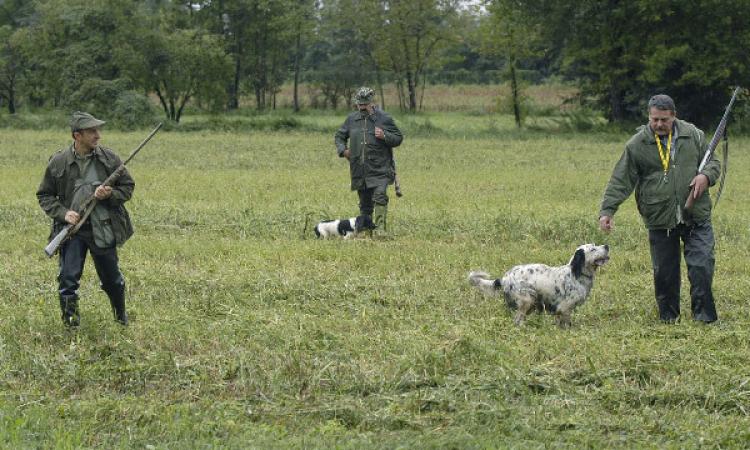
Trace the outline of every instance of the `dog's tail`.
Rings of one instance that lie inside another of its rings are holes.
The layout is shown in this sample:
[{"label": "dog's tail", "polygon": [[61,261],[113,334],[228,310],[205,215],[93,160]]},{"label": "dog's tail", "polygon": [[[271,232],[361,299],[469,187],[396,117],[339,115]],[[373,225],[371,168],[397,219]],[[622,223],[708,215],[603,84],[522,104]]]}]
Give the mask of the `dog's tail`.
[{"label": "dog's tail", "polygon": [[502,286],[500,279],[491,279],[490,275],[487,273],[479,271],[473,271],[469,273],[468,280],[471,285],[477,288],[486,295],[491,296],[497,295]]}]

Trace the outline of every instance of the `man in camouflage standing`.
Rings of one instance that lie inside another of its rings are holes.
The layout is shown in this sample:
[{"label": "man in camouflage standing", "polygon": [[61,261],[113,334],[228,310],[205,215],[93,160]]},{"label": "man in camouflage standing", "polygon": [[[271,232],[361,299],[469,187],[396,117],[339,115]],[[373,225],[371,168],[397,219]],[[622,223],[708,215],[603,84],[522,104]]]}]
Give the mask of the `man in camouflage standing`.
[{"label": "man in camouflage standing", "polygon": [[347,159],[350,165],[351,189],[358,191],[360,214],[370,216],[376,228],[383,232],[387,231],[387,213],[388,201],[387,188],[389,184],[393,184],[395,179],[395,167],[392,149],[400,145],[403,139],[403,135],[394,122],[391,116],[377,108],[373,102],[375,93],[371,88],[363,87],[356,92],[354,99],[357,110],[349,115],[335,135],[335,143],[338,155]]},{"label": "man in camouflage standing", "polygon": [[122,164],[120,158],[111,150],[99,145],[100,127],[105,123],[84,112],[73,112],[70,126],[74,141],[70,146],[55,153],[50,159],[42,181],[36,194],[41,207],[53,220],[51,239],[67,224],[76,225],[81,218],[80,211],[82,203],[93,194],[98,201],[89,218],[72,238],[66,241],[60,249],[58,282],[62,319],[65,325],[75,327],[80,324],[78,305],[78,291],[87,252],[91,253],[101,286],[109,298],[115,320],[123,325],[128,325],[128,318],[125,308],[125,281],[119,269],[116,247],[122,245],[133,233],[132,225],[124,205],[131,197],[136,184],[126,169],[113,186],[101,186],[102,182]]}]

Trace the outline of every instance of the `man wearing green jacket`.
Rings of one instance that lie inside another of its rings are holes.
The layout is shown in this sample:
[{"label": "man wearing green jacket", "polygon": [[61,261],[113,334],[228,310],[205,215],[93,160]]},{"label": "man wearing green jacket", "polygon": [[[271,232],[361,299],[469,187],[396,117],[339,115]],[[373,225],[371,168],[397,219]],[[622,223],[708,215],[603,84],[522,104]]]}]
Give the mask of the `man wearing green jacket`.
[{"label": "man wearing green jacket", "polygon": [[371,88],[363,87],[356,92],[354,99],[358,110],[349,115],[342,126],[335,134],[335,143],[338,155],[345,158],[349,161],[351,180],[351,189],[358,191],[360,214],[370,216],[377,229],[387,232],[387,208],[388,204],[387,187],[395,181],[395,168],[392,149],[400,145],[403,139],[402,133],[395,124],[391,116],[376,107],[373,102],[375,93]]},{"label": "man wearing green jacket", "polygon": [[67,224],[76,225],[81,218],[80,206],[93,194],[98,201],[96,207],[75,235],[60,247],[58,283],[59,297],[63,323],[74,328],[80,324],[78,304],[78,291],[87,253],[91,254],[102,288],[109,297],[115,320],[123,325],[128,325],[128,318],[125,308],[125,281],[119,269],[116,247],[122,245],[133,233],[132,225],[124,203],[131,198],[136,183],[126,169],[112,186],[102,186],[102,182],[123,163],[112,150],[99,145],[100,129],[104,122],[87,113],[78,111],[73,113],[70,125],[73,143],[52,155],[36,194],[40,206],[53,221],[51,240]]},{"label": "man wearing green jacket", "polygon": [[[630,138],[620,159],[617,163],[604,193],[599,215],[600,228],[608,233],[613,227],[613,216],[622,202],[635,190],[637,208],[648,230],[656,299],[660,320],[671,323],[677,321],[680,315],[680,240],[684,245],[684,255],[691,287],[690,291],[692,316],[694,320],[710,324],[718,319],[712,291],[714,267],[714,238],[711,222],[711,200],[707,189],[720,177],[720,162],[712,157],[700,173],[697,170],[704,156],[707,145],[704,133],[692,124],[676,118],[675,103],[669,96],[661,94],[651,98],[648,104],[649,124],[639,128],[636,134]],[[696,200],[688,211],[684,206],[690,194]]]}]

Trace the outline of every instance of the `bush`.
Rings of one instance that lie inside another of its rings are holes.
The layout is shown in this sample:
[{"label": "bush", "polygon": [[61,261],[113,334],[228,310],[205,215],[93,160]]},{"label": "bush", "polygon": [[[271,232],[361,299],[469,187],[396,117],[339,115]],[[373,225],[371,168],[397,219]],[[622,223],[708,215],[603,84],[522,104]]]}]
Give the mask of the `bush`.
[{"label": "bush", "polygon": [[601,115],[601,114],[589,108],[581,107],[580,108],[572,109],[568,111],[564,111],[560,117],[554,119],[560,129],[580,132],[591,131],[606,124],[606,120]]},{"label": "bush", "polygon": [[104,80],[96,78],[91,78],[83,81],[78,89],[65,99],[62,106],[71,111],[79,110],[88,112],[97,117],[101,117],[106,118],[110,116],[113,100],[118,98],[121,93],[131,88],[131,84],[129,80],[124,79],[108,80]]},{"label": "bush", "polygon": [[113,109],[111,112],[111,118],[116,128],[129,130],[153,125],[156,121],[156,112],[154,107],[148,98],[144,95],[131,90],[127,90],[119,94],[114,103]]},{"label": "bush", "polygon": [[131,89],[132,83],[126,79],[107,80],[95,79],[87,79],[82,83],[80,88],[75,92],[63,103],[69,111],[78,110],[86,111],[108,122],[113,128],[129,130],[151,125],[155,122],[155,112],[154,107],[146,96]]}]

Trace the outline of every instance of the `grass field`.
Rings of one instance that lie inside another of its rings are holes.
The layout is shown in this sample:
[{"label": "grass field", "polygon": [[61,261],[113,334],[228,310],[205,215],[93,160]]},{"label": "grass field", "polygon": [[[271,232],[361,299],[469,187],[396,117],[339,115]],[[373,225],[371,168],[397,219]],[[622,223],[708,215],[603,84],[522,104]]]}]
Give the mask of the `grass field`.
[{"label": "grass field", "polygon": [[[721,322],[703,327],[687,319],[671,327],[657,323],[646,234],[630,199],[617,215],[615,233],[605,236],[596,229],[600,196],[627,135],[618,133],[564,134],[513,131],[511,117],[448,114],[414,118],[395,114],[407,137],[396,153],[405,196],[391,199],[392,240],[316,241],[310,228],[315,220],[355,215],[356,195],[348,190],[348,169],[335,155],[331,137],[342,115],[304,116],[295,131],[160,133],[130,165],[138,186],[129,207],[137,233],[119,252],[129,291],[130,328],[116,325],[89,261],[83,277],[80,330],[69,332],[61,325],[55,289],[56,262],[43,256],[49,224],[33,196],[50,153],[68,142],[66,130],[34,131],[3,130],[0,157],[0,447],[21,448],[744,448],[750,440],[750,319],[747,308],[749,293],[750,138],[734,138],[727,189],[713,219],[717,237],[716,295]],[[513,265],[527,262],[566,263],[576,246],[585,242],[609,243],[612,259],[599,274],[590,300],[575,313],[571,330],[558,330],[549,316],[531,316],[524,328],[516,328],[502,302],[482,297],[465,283],[469,269],[484,269],[498,275]],[[126,155],[147,134],[104,131],[103,143]],[[683,311],[689,312],[688,285],[683,286]]]}]

